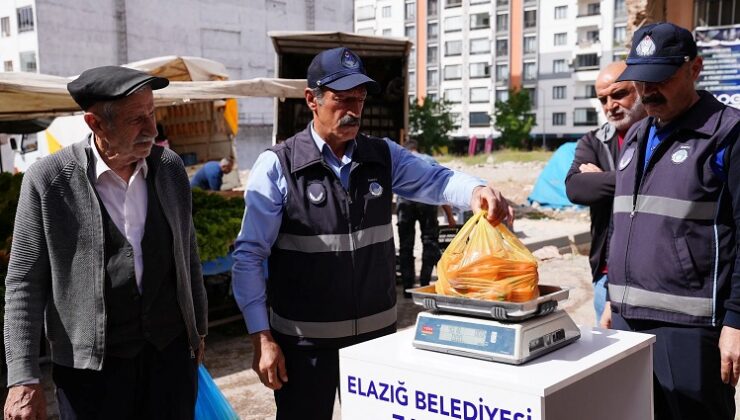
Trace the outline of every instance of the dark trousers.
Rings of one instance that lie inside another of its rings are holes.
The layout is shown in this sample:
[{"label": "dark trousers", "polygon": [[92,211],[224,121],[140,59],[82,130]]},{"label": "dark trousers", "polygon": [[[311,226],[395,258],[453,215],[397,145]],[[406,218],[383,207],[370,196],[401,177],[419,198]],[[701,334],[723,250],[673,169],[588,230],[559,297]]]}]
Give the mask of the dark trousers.
[{"label": "dark trousers", "polygon": [[333,412],[335,397],[339,384],[339,362],[337,349],[324,349],[280,342],[281,349],[285,357],[288,376],[288,382],[284,383],[281,389],[274,392],[277,409],[276,420],[331,420]]},{"label": "dark trousers", "polygon": [[653,351],[654,385],[654,402],[655,420],[733,420],[735,413],[734,390],[732,386],[722,383],[720,373],[720,355],[718,345],[720,332],[719,328],[703,327],[690,327],[645,320],[626,320],[618,314],[612,313],[612,327],[620,330],[641,332],[656,335],[656,341]]},{"label": "dark trousers", "polygon": [[437,206],[401,200],[398,204],[397,208],[399,243],[399,252],[401,279],[404,288],[410,288],[414,286],[415,272],[413,251],[415,239],[415,225],[418,220],[421,230],[421,235],[423,248],[422,255],[422,265],[419,278],[422,286],[428,285],[430,281],[432,272],[441,255],[438,242],[439,234],[439,229],[437,217],[438,210]]},{"label": "dark trousers", "polygon": [[197,362],[192,358],[186,335],[184,333],[161,351],[148,343],[134,358],[105,357],[102,371],[72,368],[54,364],[52,368],[52,374],[56,387],[56,395],[62,420],[168,419],[177,420],[193,419],[195,403],[197,396]]}]

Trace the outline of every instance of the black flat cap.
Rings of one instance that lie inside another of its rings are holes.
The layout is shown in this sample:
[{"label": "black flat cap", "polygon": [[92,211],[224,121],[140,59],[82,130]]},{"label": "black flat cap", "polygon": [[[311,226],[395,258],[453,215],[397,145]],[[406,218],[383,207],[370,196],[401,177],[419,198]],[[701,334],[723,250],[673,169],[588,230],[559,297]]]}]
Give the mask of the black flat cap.
[{"label": "black flat cap", "polygon": [[161,89],[169,85],[169,79],[158,77],[133,69],[117,66],[103,66],[86,70],[80,74],[78,78],[68,84],[67,88],[70,94],[77,104],[85,111],[98,102],[115,100],[128,96],[147,84],[154,90]]}]

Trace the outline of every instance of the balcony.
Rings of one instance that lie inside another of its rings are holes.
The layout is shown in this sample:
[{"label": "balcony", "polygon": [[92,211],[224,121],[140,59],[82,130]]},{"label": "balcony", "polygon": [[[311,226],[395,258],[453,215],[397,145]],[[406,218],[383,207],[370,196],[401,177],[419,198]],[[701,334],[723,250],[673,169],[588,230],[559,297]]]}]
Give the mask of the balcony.
[{"label": "balcony", "polygon": [[598,26],[601,22],[601,15],[598,13],[594,14],[578,14],[575,19],[576,27],[580,28],[587,26]]}]

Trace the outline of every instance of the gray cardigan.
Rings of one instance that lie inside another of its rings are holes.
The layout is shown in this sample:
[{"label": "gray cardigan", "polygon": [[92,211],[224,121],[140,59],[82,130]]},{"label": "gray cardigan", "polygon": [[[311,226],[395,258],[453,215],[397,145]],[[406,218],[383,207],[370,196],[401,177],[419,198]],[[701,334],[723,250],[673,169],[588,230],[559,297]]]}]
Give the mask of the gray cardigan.
[{"label": "gray cardigan", "polygon": [[[104,232],[100,206],[91,182],[94,176],[89,139],[65,148],[31,166],[24,176],[17,210],[13,240],[6,282],[4,333],[9,385],[41,377],[38,356],[41,329],[45,322],[53,363],[81,369],[102,370],[106,335],[106,314],[104,296]],[[198,350],[200,337],[207,334],[207,304],[191,213],[192,199],[189,181],[181,160],[174,152],[155,146],[147,160],[167,220],[173,235],[173,253],[177,276],[177,298],[184,319],[192,350]]]}]

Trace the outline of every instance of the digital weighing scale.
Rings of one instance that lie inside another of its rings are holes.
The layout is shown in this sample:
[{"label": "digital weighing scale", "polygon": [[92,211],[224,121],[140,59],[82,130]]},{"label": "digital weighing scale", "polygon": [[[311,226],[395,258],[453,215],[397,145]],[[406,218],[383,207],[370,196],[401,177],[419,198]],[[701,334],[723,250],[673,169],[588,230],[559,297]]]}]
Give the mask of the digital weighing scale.
[{"label": "digital weighing scale", "polygon": [[558,301],[567,299],[569,293],[567,289],[555,286],[539,285],[540,296],[536,299],[522,303],[493,301],[436,295],[433,285],[409,290],[415,302],[430,311],[418,313],[413,344],[416,348],[510,364],[521,364],[580,339],[580,330],[564,310],[557,310]]}]

